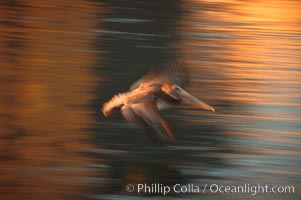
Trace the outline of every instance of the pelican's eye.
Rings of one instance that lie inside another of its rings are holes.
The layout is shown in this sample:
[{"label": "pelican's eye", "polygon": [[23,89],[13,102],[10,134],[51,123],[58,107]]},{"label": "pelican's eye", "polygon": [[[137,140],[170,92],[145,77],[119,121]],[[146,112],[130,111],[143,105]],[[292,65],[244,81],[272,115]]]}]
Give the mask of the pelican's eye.
[{"label": "pelican's eye", "polygon": [[181,89],[179,86],[175,86],[175,90],[178,91],[182,90]]}]

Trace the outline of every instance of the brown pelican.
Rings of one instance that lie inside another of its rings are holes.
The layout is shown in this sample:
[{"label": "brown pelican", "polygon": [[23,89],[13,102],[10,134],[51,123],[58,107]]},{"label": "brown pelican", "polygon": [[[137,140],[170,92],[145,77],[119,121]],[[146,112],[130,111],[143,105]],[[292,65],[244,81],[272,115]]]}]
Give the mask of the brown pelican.
[{"label": "brown pelican", "polygon": [[106,117],[108,116],[118,109],[120,109],[123,116],[133,128],[145,129],[152,140],[157,143],[175,142],[175,137],[169,125],[160,115],[159,110],[165,109],[181,103],[190,105],[200,109],[215,112],[214,108],[185,91],[181,86],[183,85],[183,78],[182,74],[178,72],[179,68],[174,65],[170,65],[165,71],[152,71],[135,82],[130,88],[128,92],[117,94],[110,100],[103,105],[102,112]]}]

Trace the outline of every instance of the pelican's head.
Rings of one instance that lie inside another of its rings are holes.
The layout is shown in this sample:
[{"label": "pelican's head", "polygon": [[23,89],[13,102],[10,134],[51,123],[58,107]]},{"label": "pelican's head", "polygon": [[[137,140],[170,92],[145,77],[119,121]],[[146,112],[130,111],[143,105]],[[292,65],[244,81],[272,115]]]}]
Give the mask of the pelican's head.
[{"label": "pelican's head", "polygon": [[182,102],[183,103],[187,104],[200,108],[200,109],[214,112],[215,110],[214,108],[204,102],[193,96],[187,92],[179,86],[175,84],[166,83],[161,86],[161,90],[165,93],[173,98]]}]

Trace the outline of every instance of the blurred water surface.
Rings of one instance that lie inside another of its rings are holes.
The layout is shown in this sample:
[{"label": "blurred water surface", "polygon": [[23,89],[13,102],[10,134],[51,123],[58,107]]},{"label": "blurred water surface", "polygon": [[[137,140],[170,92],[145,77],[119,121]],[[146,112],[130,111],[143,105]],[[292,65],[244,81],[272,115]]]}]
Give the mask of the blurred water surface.
[{"label": "blurred water surface", "polygon": [[[301,2],[292,0],[251,1],[227,0],[221,1],[201,0],[164,1],[104,0],[45,1],[29,0],[8,0],[0,3],[0,103],[0,178],[0,199],[141,199],[134,193],[127,193],[124,188],[128,184],[144,183],[181,184],[192,183],[202,185],[213,183],[228,185],[255,184],[260,183],[272,185],[295,185],[295,194],[228,195],[222,194],[209,195],[214,199],[300,199],[301,101]],[[191,83],[187,90],[216,108],[216,113],[202,112],[185,106],[162,112],[175,129],[179,141],[176,145],[164,147],[154,147],[145,135],[133,131],[118,114],[106,119],[99,112],[99,106],[116,93],[126,91],[130,84],[154,66],[175,60],[184,62],[190,74]],[[185,194],[182,199],[198,198],[198,195]]]}]

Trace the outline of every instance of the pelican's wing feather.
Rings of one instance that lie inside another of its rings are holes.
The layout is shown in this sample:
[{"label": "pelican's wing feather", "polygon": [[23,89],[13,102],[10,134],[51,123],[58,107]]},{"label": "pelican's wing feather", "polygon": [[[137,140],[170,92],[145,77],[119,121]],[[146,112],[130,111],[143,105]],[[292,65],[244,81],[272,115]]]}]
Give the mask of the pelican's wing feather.
[{"label": "pelican's wing feather", "polygon": [[129,110],[124,109],[123,111],[123,115],[132,126],[137,127],[137,125],[139,126],[147,129],[147,132],[152,140],[157,143],[170,143],[175,141],[175,137],[171,129],[166,121],[161,117],[157,107],[154,103],[155,102],[142,102],[144,103],[139,103],[131,104],[129,108]]},{"label": "pelican's wing feather", "polygon": [[146,84],[150,85],[152,84],[156,84],[171,83],[176,84],[182,87],[183,87],[187,84],[188,80],[188,74],[184,67],[180,67],[180,65],[178,64],[169,64],[165,66],[167,67],[161,67],[155,68],[150,71],[145,75],[143,76],[131,85],[130,90],[133,90],[137,88],[142,85]]}]

